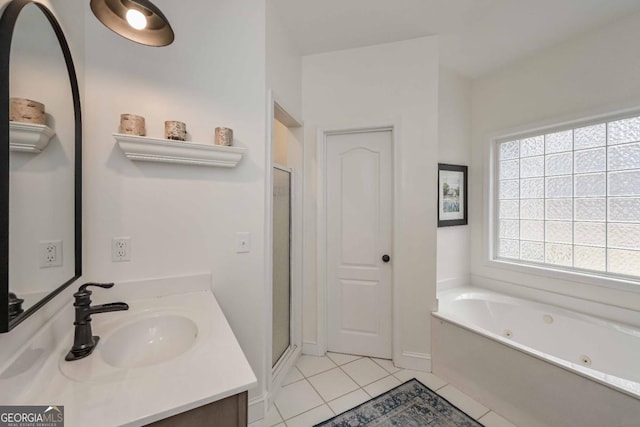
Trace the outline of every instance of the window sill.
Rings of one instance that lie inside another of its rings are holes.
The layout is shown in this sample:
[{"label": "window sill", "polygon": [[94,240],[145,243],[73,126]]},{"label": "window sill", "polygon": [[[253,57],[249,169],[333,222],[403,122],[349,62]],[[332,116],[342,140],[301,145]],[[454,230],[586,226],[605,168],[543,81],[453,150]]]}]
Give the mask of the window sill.
[{"label": "window sill", "polygon": [[589,285],[603,288],[620,290],[629,292],[640,293],[640,282],[630,278],[606,276],[596,273],[571,271],[558,267],[528,264],[524,264],[504,259],[490,259],[486,261],[486,266],[498,269],[504,269],[524,274]]}]

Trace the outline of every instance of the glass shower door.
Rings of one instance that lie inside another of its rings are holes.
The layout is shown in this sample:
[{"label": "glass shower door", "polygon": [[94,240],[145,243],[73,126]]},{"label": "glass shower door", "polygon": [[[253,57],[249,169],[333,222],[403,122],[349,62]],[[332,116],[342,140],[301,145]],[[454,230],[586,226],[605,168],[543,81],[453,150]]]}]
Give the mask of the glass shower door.
[{"label": "glass shower door", "polygon": [[272,366],[275,366],[291,344],[291,171],[274,165],[273,173],[273,259],[272,324]]}]

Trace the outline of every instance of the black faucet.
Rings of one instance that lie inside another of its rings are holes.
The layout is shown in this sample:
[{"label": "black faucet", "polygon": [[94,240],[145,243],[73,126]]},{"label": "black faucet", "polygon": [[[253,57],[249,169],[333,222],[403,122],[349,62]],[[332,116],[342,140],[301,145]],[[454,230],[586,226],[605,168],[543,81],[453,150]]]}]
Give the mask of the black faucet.
[{"label": "black faucet", "polygon": [[9,319],[12,320],[20,314],[24,312],[24,310],[22,307],[22,303],[24,303],[24,299],[18,298],[15,293],[9,291]]},{"label": "black faucet", "polygon": [[75,306],[75,319],[74,324],[75,328],[74,341],[73,346],[65,358],[66,361],[72,361],[80,359],[90,355],[98,344],[99,336],[92,336],[91,319],[91,314],[128,310],[129,306],[122,302],[91,306],[91,301],[90,297],[92,293],[87,287],[94,286],[108,289],[114,287],[113,283],[102,284],[96,283],[88,283],[81,286],[77,292],[72,295],[75,297],[74,308]]}]

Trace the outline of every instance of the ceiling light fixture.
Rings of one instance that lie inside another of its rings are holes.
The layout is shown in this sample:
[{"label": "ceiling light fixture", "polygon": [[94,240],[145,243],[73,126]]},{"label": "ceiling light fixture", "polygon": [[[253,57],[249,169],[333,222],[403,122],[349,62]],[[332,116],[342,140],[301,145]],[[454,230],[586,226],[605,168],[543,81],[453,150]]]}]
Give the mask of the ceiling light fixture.
[{"label": "ceiling light fixture", "polygon": [[90,0],[90,7],[95,16],[107,27],[116,33],[128,39],[141,44],[151,46],[165,46],[171,44],[174,39],[174,33],[168,21],[161,11],[152,3],[147,0]]}]

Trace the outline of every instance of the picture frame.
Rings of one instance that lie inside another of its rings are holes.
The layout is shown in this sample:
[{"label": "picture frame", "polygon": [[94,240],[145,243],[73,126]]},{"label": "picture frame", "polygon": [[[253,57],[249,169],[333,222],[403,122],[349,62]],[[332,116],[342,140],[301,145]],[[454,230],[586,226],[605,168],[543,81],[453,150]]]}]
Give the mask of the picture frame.
[{"label": "picture frame", "polygon": [[455,226],[468,224],[468,166],[458,165],[444,164],[438,163],[438,227]]}]

